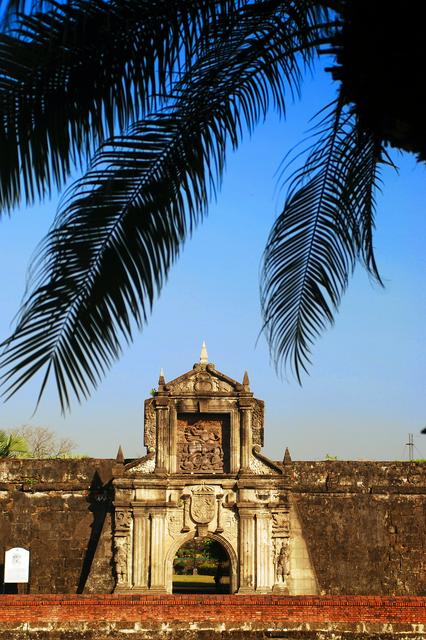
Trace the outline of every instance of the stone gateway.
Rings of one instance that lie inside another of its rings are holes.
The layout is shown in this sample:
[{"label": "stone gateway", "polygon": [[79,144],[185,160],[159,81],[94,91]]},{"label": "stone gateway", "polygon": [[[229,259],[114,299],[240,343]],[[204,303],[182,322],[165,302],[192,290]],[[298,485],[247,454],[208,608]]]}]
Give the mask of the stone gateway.
[{"label": "stone gateway", "polygon": [[173,561],[179,548],[193,538],[209,538],[221,544],[229,559],[231,593],[267,593],[272,592],[317,594],[319,590],[308,552],[296,543],[290,544],[291,530],[300,528],[295,509],[291,509],[288,481],[283,467],[262,455],[264,403],[252,396],[247,373],[241,384],[222,373],[201,358],[191,371],[167,383],[162,375],[153,397],[145,402],[145,441],[149,452],[144,458],[123,466],[121,475],[114,478],[114,555],[117,580],[114,591],[122,593],[171,593]]},{"label": "stone gateway", "polygon": [[[264,404],[252,394],[247,373],[241,383],[218,371],[208,360],[205,349],[199,363],[186,373],[168,382],[161,373],[156,391],[145,401],[144,438],[147,454],[138,460],[124,460],[121,450],[116,460],[0,460],[0,558],[12,547],[23,547],[31,552],[29,593],[62,593],[171,594],[173,589],[173,563],[179,549],[188,543],[215,541],[226,554],[231,594],[279,596],[341,594],[426,595],[426,465],[422,463],[375,462],[292,462],[287,451],[282,462],[270,460],[262,452],[264,429]],[[9,593],[14,585],[4,585]],[[4,571],[0,564],[0,581]]]}]

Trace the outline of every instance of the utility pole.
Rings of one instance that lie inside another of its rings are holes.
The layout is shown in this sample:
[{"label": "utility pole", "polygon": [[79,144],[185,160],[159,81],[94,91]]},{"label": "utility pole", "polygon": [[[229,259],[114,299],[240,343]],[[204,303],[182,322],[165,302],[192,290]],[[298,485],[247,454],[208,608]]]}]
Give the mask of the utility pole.
[{"label": "utility pole", "polygon": [[408,441],[406,444],[408,447],[408,451],[409,461],[413,461],[414,457],[414,442],[413,435],[414,434],[410,433],[408,435]]}]

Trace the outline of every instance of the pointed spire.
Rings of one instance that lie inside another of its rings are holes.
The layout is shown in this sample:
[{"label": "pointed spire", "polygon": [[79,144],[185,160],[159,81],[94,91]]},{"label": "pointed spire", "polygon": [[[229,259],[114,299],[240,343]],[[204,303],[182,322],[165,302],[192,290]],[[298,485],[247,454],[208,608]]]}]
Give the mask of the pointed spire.
[{"label": "pointed spire", "polygon": [[124,456],[123,451],[121,446],[120,444],[116,457],[116,462],[121,464],[124,463]]},{"label": "pointed spire", "polygon": [[249,379],[248,373],[246,370],[244,373],[243,382],[243,386],[249,389],[250,384]]},{"label": "pointed spire", "polygon": [[158,383],[159,386],[164,385],[165,385],[165,381],[163,368],[161,368],[160,371]]},{"label": "pointed spire", "polygon": [[291,457],[288,447],[286,447],[284,455],[283,462],[284,464],[292,462]]},{"label": "pointed spire", "polygon": [[203,341],[201,349],[200,358],[200,364],[207,365],[209,361],[208,359],[208,355],[206,346],[205,341]]}]

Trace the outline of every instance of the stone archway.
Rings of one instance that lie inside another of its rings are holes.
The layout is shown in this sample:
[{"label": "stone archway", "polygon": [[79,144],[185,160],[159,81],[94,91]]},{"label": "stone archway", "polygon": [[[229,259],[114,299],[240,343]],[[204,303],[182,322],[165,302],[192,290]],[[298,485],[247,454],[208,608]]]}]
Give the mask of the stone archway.
[{"label": "stone archway", "polygon": [[[219,543],[223,548],[227,554],[229,561],[229,572],[230,586],[229,593],[231,594],[236,592],[238,588],[238,564],[236,552],[228,540],[219,534],[208,532],[205,537],[213,540]],[[196,537],[194,531],[184,535],[180,536],[169,549],[165,561],[165,571],[167,590],[168,594],[173,592],[173,562],[177,552],[180,548],[188,542]]]}]

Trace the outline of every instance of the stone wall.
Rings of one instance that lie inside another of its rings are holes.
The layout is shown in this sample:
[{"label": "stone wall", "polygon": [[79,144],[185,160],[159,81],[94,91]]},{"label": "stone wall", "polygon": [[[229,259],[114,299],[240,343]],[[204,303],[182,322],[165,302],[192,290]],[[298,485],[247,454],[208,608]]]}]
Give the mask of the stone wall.
[{"label": "stone wall", "polygon": [[422,463],[325,461],[327,462],[295,462],[284,465],[289,474],[293,502],[296,506],[305,540],[321,591],[328,594],[410,594],[426,595],[426,465]]},{"label": "stone wall", "polygon": [[[292,462],[284,465],[286,473],[283,482],[290,495],[291,507],[297,515],[299,547],[309,557],[320,592],[328,594],[426,594],[426,465],[418,463],[350,462]],[[112,506],[111,479],[114,473],[115,460],[82,459],[78,460],[0,460],[0,563],[4,561],[4,550],[13,546],[23,546],[31,549],[31,593],[110,593],[114,586],[111,518]],[[0,564],[0,583],[3,569]]]},{"label": "stone wall", "polygon": [[0,582],[2,584],[4,552],[7,548],[19,546],[31,549],[31,566],[30,584],[32,593],[56,593],[111,592],[114,582],[112,572],[111,499],[109,486],[114,460],[81,459],[77,460],[0,460]]}]

